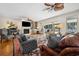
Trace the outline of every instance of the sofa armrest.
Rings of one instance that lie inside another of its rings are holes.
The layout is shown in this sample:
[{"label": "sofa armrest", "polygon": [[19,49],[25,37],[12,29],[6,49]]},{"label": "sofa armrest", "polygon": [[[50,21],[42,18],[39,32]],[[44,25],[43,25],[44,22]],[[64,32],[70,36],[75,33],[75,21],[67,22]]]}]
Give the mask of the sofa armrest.
[{"label": "sofa armrest", "polygon": [[70,47],[63,49],[60,53],[59,55],[62,56],[72,56],[79,55],[79,47]]},{"label": "sofa armrest", "polygon": [[40,50],[40,54],[43,56],[57,56],[58,54],[58,53],[44,45],[41,45],[39,46]]}]

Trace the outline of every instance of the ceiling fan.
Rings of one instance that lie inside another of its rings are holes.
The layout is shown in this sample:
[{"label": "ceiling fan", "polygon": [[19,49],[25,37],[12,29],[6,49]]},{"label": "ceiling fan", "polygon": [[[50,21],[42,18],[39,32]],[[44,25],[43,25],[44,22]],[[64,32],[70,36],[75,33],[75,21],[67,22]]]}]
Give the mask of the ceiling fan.
[{"label": "ceiling fan", "polygon": [[64,9],[64,3],[45,3],[43,4],[47,7],[43,10],[48,10],[53,11],[51,10],[58,11]]}]

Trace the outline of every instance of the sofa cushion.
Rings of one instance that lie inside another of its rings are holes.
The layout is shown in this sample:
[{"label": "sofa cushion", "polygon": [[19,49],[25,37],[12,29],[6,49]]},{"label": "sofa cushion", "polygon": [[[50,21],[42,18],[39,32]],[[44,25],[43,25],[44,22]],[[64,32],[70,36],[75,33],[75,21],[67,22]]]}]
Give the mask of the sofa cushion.
[{"label": "sofa cushion", "polygon": [[59,45],[61,48],[70,47],[79,47],[79,40],[78,36],[74,35],[70,35],[72,34],[68,35],[61,39]]}]

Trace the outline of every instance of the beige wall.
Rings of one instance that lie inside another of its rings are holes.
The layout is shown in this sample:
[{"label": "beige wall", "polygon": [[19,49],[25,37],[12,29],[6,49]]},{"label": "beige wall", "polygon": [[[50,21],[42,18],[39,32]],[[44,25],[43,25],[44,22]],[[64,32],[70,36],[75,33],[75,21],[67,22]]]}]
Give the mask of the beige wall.
[{"label": "beige wall", "polygon": [[8,21],[11,22],[12,21],[15,25],[16,23],[16,25],[20,30],[21,26],[21,21],[12,19],[7,17],[1,16],[0,17],[0,28],[6,28],[7,27],[7,23]]},{"label": "beige wall", "polygon": [[[79,10],[65,14],[57,16],[50,18],[42,20],[38,22],[38,27],[40,31],[42,27],[43,28],[44,25],[57,22],[57,23],[61,23],[64,24],[64,28],[62,30],[61,28],[61,32],[63,35],[66,31],[66,18],[72,16],[73,17],[74,16],[78,17],[78,24],[77,28],[78,26],[77,30],[79,33]],[[8,21],[12,21],[17,25],[20,30],[22,29],[21,25],[21,21],[20,20],[16,20],[12,19],[6,17],[0,16],[0,28],[2,28],[6,27],[6,22]]]},{"label": "beige wall", "polygon": [[[44,25],[48,24],[57,22],[55,23],[61,23],[65,26],[63,27],[65,28],[61,29],[61,33],[64,34],[66,31],[66,19],[67,17],[71,17],[76,16],[78,19],[78,26],[79,24],[79,10],[75,10],[77,11],[70,12],[66,14],[61,15],[50,18],[42,20],[38,22],[39,24],[38,25],[40,30]],[[79,25],[77,30],[79,31]]]},{"label": "beige wall", "polygon": [[[12,21],[13,23],[16,24],[17,27],[18,27],[19,30],[20,30],[20,33],[22,33],[23,30],[23,27],[21,26],[22,25],[22,20],[19,19],[12,19],[4,16],[0,16],[0,29],[2,29],[2,28],[7,28],[8,25],[7,25],[8,20],[10,22]],[[35,28],[35,26],[31,26]],[[31,29],[32,32],[33,28]],[[26,21],[28,20],[26,19]],[[33,23],[33,22],[32,22]],[[33,25],[34,25],[34,24]]]}]

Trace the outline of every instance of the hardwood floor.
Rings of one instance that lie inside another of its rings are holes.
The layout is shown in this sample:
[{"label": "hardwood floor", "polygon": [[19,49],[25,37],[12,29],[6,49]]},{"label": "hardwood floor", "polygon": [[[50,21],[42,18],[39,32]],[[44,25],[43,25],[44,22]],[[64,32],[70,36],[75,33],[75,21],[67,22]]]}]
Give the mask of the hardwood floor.
[{"label": "hardwood floor", "polygon": [[[2,42],[0,40],[0,56],[13,56],[13,42],[11,38],[10,40],[9,40]],[[22,51],[20,49],[20,44],[17,38],[15,39],[14,40],[14,48],[15,46],[14,50],[15,52],[14,51],[14,56],[22,56]],[[29,56],[35,56],[33,55],[39,56],[39,50],[36,50],[36,51],[32,53],[33,54]],[[24,55],[27,56],[27,55],[28,54]]]},{"label": "hardwood floor", "polygon": [[1,43],[0,41],[0,56],[12,56],[13,54],[13,47],[12,40],[8,40]]}]

